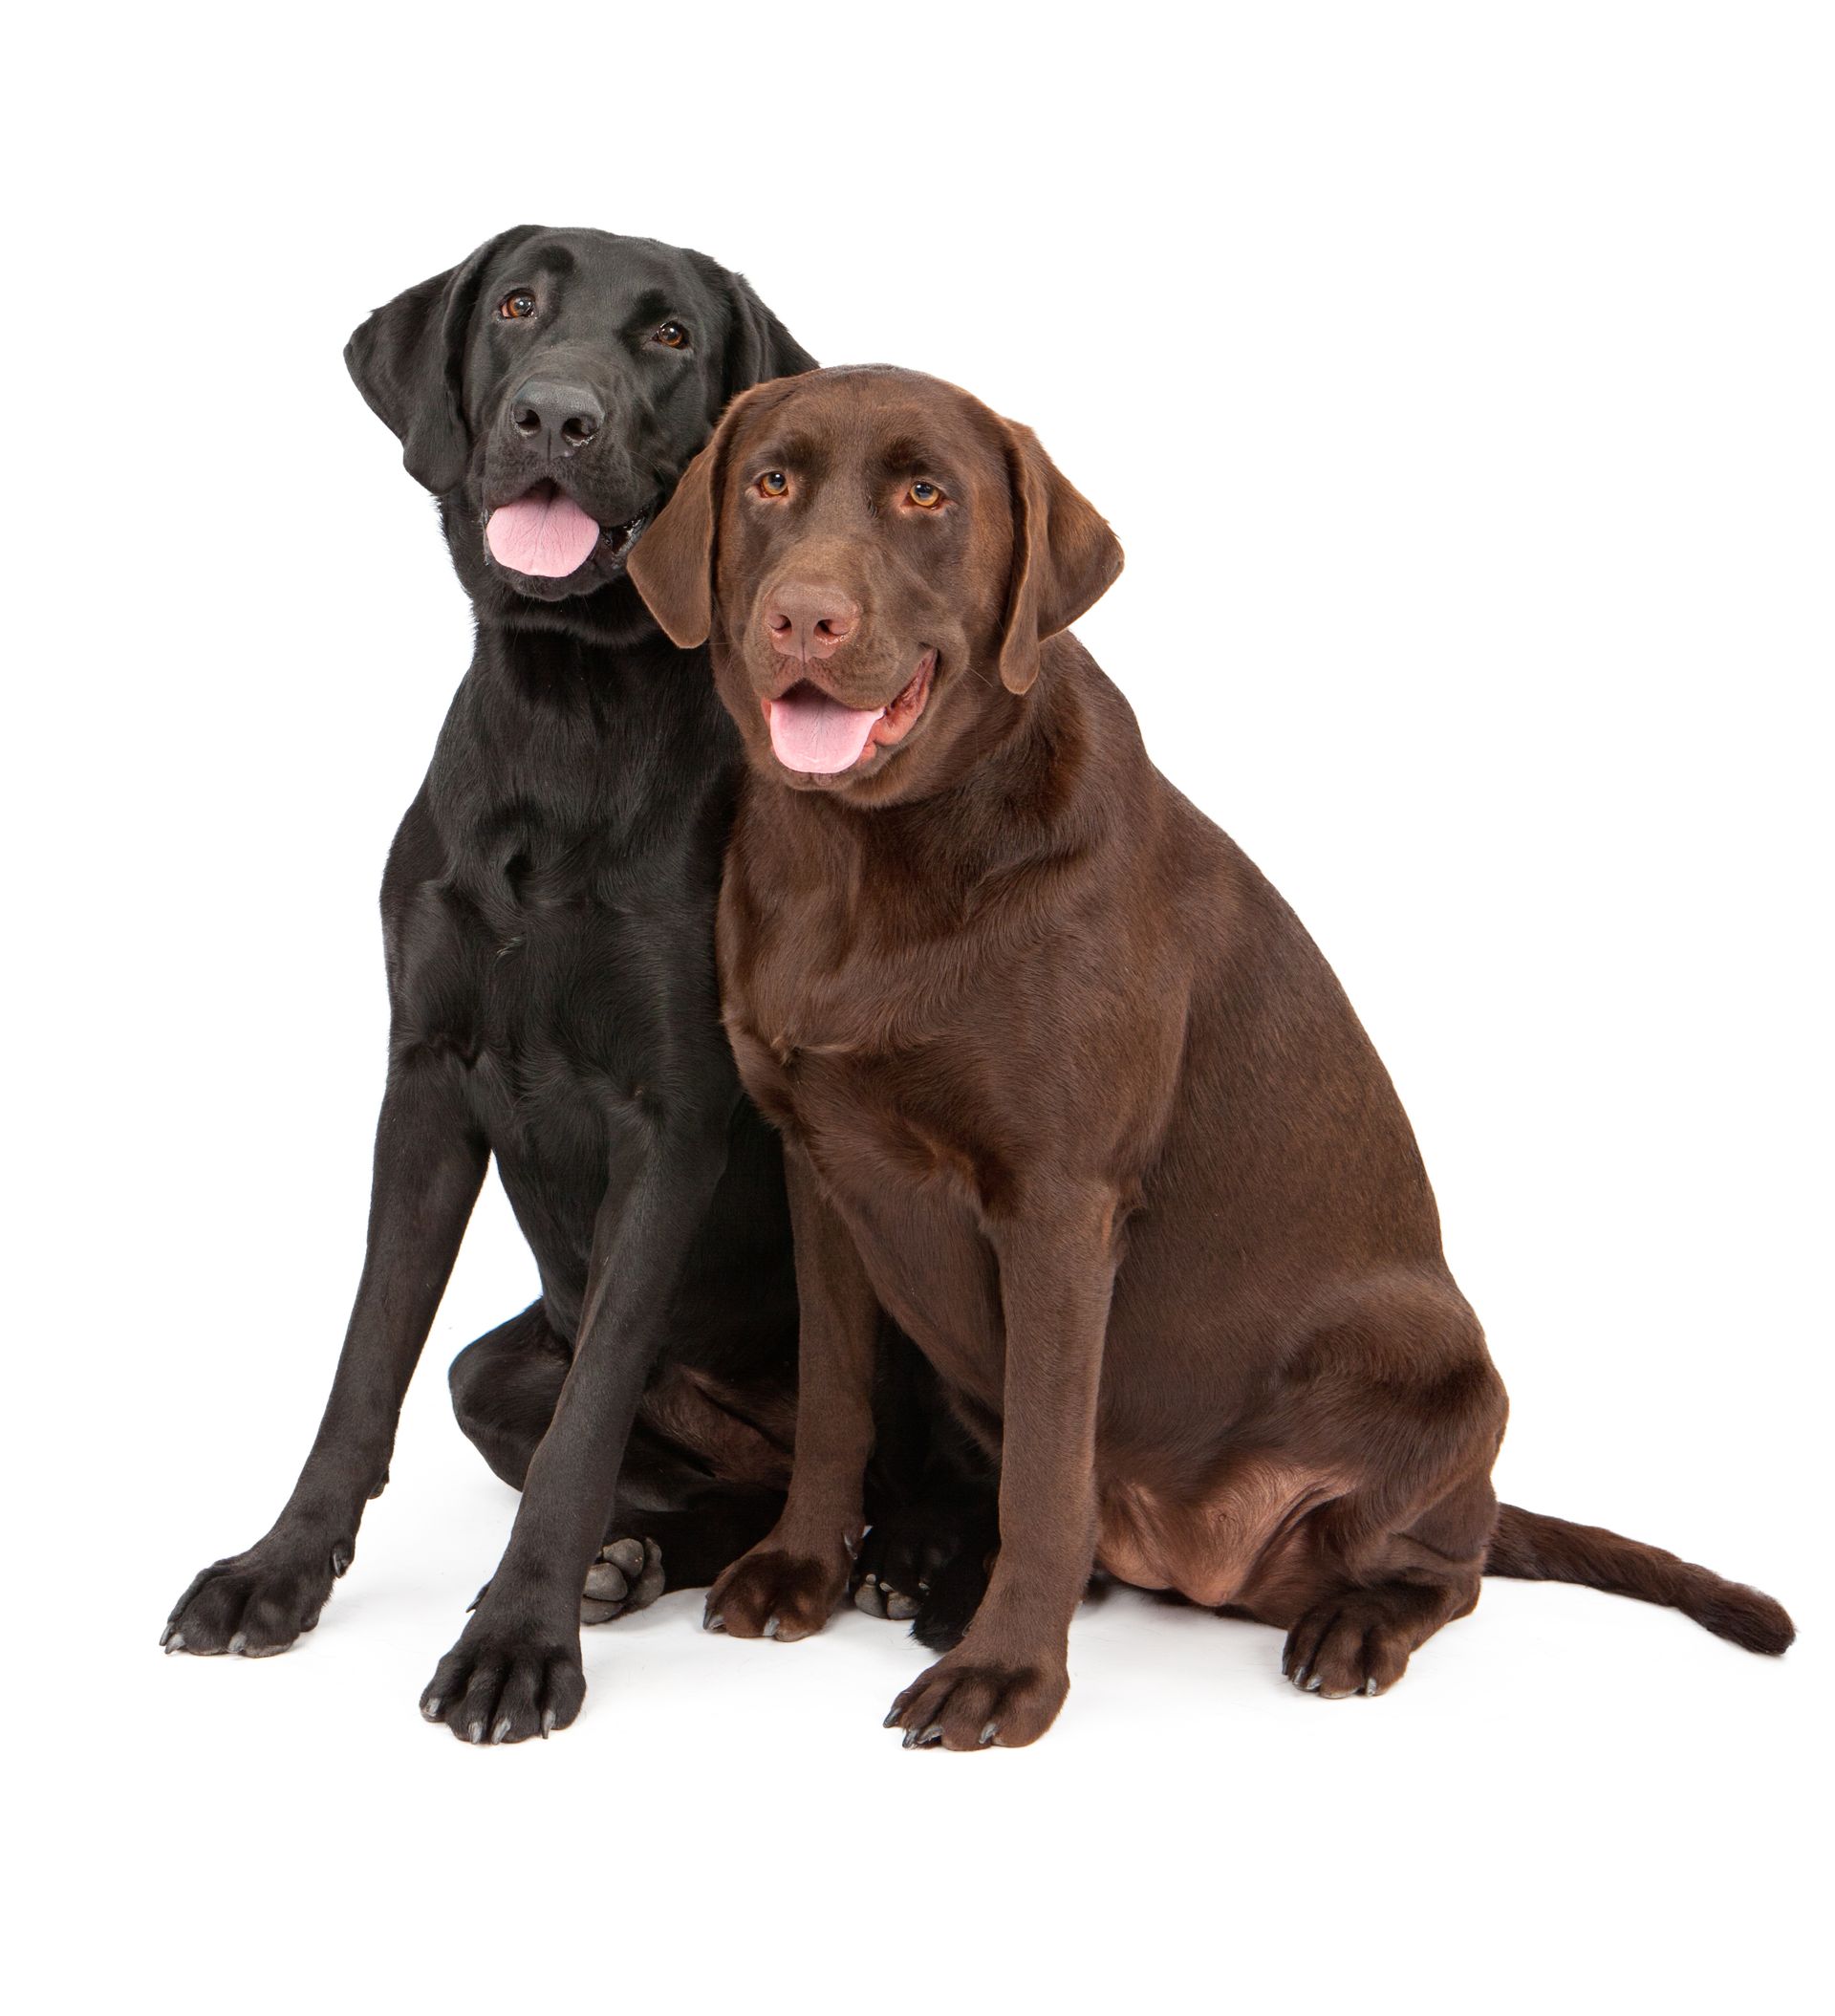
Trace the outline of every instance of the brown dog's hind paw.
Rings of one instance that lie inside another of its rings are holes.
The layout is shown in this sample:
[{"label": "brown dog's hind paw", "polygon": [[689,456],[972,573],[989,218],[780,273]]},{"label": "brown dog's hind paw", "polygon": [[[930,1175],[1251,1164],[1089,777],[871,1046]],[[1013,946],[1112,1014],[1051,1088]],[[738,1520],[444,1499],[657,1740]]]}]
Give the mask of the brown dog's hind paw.
[{"label": "brown dog's hind paw", "polygon": [[650,1605],[663,1593],[664,1579],[660,1550],[649,1538],[622,1537],[604,1544],[587,1573],[579,1608],[581,1625],[600,1624]]},{"label": "brown dog's hind paw", "polygon": [[702,1628],[739,1637],[769,1637],[789,1643],[821,1630],[847,1590],[847,1560],[844,1552],[838,1564],[827,1564],[814,1557],[794,1555],[767,1546],[747,1554],[726,1570],[708,1593]]},{"label": "brown dog's hind paw", "polygon": [[1323,1602],[1302,1617],[1290,1632],[1283,1654],[1282,1675],[1300,1690],[1329,1700],[1380,1695],[1401,1679],[1416,1637],[1407,1621],[1395,1617],[1381,1600],[1381,1592],[1349,1592]]},{"label": "brown dog's hind paw", "polygon": [[896,1698],[883,1726],[902,1728],[904,1747],[940,1747],[956,1751],[1022,1746],[1034,1743],[1053,1723],[1069,1691],[1069,1680],[1062,1668],[1049,1670],[1035,1664],[980,1659],[950,1654],[928,1669]]}]

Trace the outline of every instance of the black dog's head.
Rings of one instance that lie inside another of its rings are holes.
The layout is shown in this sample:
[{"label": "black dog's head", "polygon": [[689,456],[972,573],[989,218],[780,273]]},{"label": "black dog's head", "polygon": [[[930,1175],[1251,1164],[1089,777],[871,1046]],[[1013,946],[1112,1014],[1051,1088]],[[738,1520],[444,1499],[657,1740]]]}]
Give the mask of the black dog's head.
[{"label": "black dog's head", "polygon": [[369,404],[401,440],[407,470],[438,497],[455,566],[482,613],[514,621],[543,621],[542,604],[573,601],[567,621],[593,616],[618,627],[640,608],[622,579],[626,559],[732,396],[757,382],[811,369],[813,362],[743,279],[698,252],[594,230],[519,227],[489,240],[461,265],[411,288],[370,316],[349,339],[345,361]]}]

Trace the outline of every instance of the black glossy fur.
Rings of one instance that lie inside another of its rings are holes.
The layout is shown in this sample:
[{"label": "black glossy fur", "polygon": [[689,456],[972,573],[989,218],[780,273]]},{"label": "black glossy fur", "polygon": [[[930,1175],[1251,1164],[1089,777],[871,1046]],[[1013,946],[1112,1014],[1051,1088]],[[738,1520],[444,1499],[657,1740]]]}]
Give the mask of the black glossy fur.
[{"label": "black glossy fur", "polygon": [[[452,560],[477,613],[477,651],[390,855],[381,896],[393,1024],[365,1267],[325,1419],[291,1499],[259,1545],[203,1572],[171,1615],[168,1649],[266,1655],[309,1630],[353,1553],[363,1502],[383,1488],[399,1411],[491,1156],[539,1267],[542,1298],[462,1353],[451,1372],[458,1419],[500,1476],[526,1491],[504,1561],[423,1700],[424,1712],[471,1740],[518,1740],[572,1722],[585,1694],[576,1638],[583,1577],[595,1618],[713,1577],[772,1525],[788,1471],[798,1326],[778,1141],[742,1095],[718,1015],[712,919],[740,750],[704,658],[668,643],[624,576],[624,561],[735,391],[813,363],[740,277],[700,254],[606,233],[522,228],[378,310],[352,337],[346,359],[364,397],[402,441],[405,466],[437,496]],[[962,1555],[919,1630],[947,1643],[974,1607],[989,1502],[985,1481],[971,1490],[918,1355],[892,1333],[885,1339],[875,1562],[939,1564]],[[609,531],[564,581],[510,573],[491,557],[483,531],[490,511],[550,484]],[[575,443],[529,424],[529,387],[559,385],[598,423]]]}]

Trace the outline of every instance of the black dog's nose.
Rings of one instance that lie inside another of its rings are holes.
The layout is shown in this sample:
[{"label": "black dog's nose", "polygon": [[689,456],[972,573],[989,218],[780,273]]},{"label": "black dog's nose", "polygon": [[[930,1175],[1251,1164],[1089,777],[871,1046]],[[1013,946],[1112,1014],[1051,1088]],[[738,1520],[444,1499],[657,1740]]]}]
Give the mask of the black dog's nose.
[{"label": "black dog's nose", "polygon": [[590,388],[576,383],[536,379],[526,381],[511,401],[509,410],[511,423],[517,433],[531,442],[540,441],[551,454],[569,454],[587,445],[597,434],[605,417],[603,403]]}]

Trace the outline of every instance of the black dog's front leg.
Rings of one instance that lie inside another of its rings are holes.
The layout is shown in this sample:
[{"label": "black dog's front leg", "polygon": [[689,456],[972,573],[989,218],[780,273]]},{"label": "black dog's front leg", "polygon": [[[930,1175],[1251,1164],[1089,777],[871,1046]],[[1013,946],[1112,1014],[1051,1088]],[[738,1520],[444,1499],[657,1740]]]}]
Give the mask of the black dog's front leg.
[{"label": "black dog's front leg", "polygon": [[173,1652],[261,1656],[282,1651],[314,1624],[335,1579],[350,1566],[363,1506],[384,1484],[402,1400],[446,1284],[487,1164],[487,1149],[470,1120],[451,1064],[410,1053],[394,1059],[378,1121],[366,1260],[322,1424],[291,1495],[269,1534],[244,1553],[215,1562],[194,1579],[171,1614],[162,1641]]},{"label": "black dog's front leg", "polygon": [[550,1424],[530,1463],[507,1550],[458,1642],[441,1662],[421,1700],[422,1714],[470,1743],[520,1741],[571,1723],[585,1698],[578,1616],[581,1586],[612,1515],[618,1469],[642,1391],[663,1343],[668,1311],[683,1262],[723,1170],[726,1151],[725,1116],[718,1123],[673,1129],[656,1140],[630,1184],[615,1182],[595,1225],[588,1289],[573,1359]]}]

